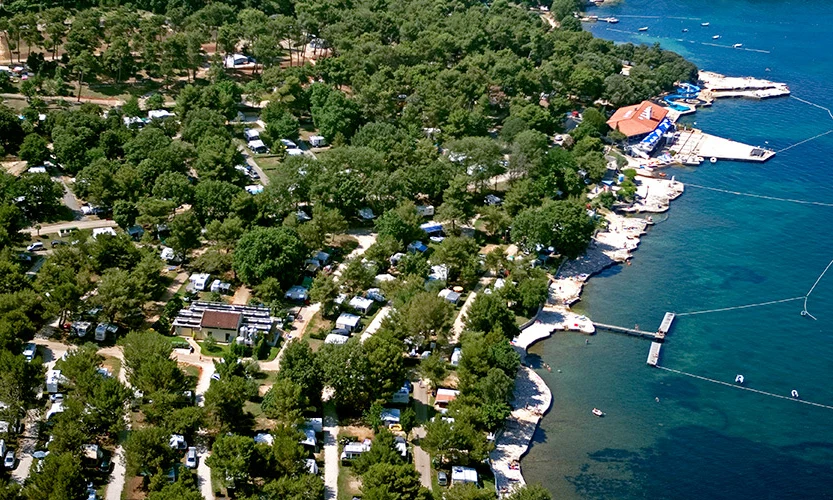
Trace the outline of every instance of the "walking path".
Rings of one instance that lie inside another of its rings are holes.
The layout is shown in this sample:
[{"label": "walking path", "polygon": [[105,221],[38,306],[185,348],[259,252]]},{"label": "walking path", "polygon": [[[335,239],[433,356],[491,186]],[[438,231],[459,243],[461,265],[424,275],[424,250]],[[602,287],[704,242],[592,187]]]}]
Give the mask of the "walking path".
[{"label": "walking path", "polygon": [[[109,227],[117,227],[117,223],[113,220],[95,219],[81,219],[83,220],[72,221],[50,224],[45,224],[41,225],[40,233],[41,235],[53,233],[57,234],[60,230],[64,230],[72,228],[83,229],[91,229]],[[31,233],[35,233],[37,229],[31,228],[27,228],[20,231]]]},{"label": "walking path", "polygon": [[[431,473],[431,460],[430,455],[426,452],[416,443],[413,448],[414,467],[420,475],[420,483],[431,491],[433,487]],[[414,398],[422,404],[417,406],[417,417],[418,421],[423,422],[427,419],[427,413],[426,409],[430,406],[430,394],[424,381],[420,381],[414,388]],[[426,433],[424,425],[413,429],[413,437],[417,439],[421,439],[425,437]]]},{"label": "walking path", "polygon": [[451,335],[449,339],[449,345],[455,345],[459,343],[459,338],[465,327],[466,314],[471,305],[474,301],[477,295],[473,290],[469,295],[461,308],[459,313],[453,324]]},{"label": "walking path", "polygon": [[327,406],[325,409],[323,433],[324,433],[324,452],[325,466],[324,473],[325,495],[325,500],[333,500],[337,498],[338,494],[338,480],[340,460],[338,448],[338,438],[339,428],[337,424],[337,416],[332,406]]},{"label": "walking path", "polygon": [[24,422],[24,429],[22,434],[21,445],[17,452],[18,463],[16,468],[11,473],[12,479],[22,485],[30,474],[33,458],[32,454],[34,453],[37,443],[39,430],[38,426],[39,414],[38,410],[31,409],[27,413]]},{"label": "walking path", "polygon": [[538,374],[526,366],[521,366],[516,379],[513,406],[513,410],[504,427],[496,440],[496,446],[490,455],[491,465],[495,478],[496,489],[500,498],[511,493],[514,489],[526,485],[520,467],[520,459],[527,452],[540,420],[552,404],[552,393]]}]

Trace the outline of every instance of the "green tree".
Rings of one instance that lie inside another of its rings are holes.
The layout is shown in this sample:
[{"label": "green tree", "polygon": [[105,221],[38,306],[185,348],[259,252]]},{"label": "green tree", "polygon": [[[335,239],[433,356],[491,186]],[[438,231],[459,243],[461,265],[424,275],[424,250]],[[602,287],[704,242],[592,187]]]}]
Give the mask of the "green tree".
[{"label": "green tree", "polygon": [[29,500],[52,499],[64,499],[83,498],[86,493],[86,483],[83,468],[79,458],[69,453],[50,453],[44,460],[41,473],[33,474],[22,491],[22,498]]},{"label": "green tree", "polygon": [[171,344],[163,336],[151,331],[135,331],[127,334],[123,341],[124,368],[130,384],[148,394],[162,390],[167,392],[180,393],[186,389],[185,378],[176,361],[171,358],[172,350]]},{"label": "green tree", "polygon": [[194,200],[194,211],[202,221],[207,222],[217,219],[222,220],[229,216],[232,211],[232,203],[235,196],[242,191],[239,187],[228,182],[216,180],[206,180],[199,183],[195,189]]},{"label": "green tree", "polygon": [[201,243],[200,239],[202,227],[197,216],[193,210],[189,210],[176,215],[168,225],[170,234],[166,242],[178,255],[187,255],[189,251],[199,247]]},{"label": "green tree", "polygon": [[383,428],[377,432],[370,450],[362,454],[353,464],[353,470],[358,474],[363,474],[376,464],[402,464],[403,460],[396,447],[396,443],[395,436],[388,430]]},{"label": "green tree", "polygon": [[291,380],[287,379],[280,379],[274,383],[264,396],[261,406],[265,414],[270,418],[280,419],[286,422],[293,423],[300,420],[302,414],[309,406],[309,401],[304,392],[303,387]]},{"label": "green tree", "polygon": [[126,230],[134,225],[139,214],[136,204],[132,202],[124,200],[117,200],[113,206],[113,218],[122,230]]},{"label": "green tree", "polygon": [[212,454],[206,459],[206,463],[214,470],[218,471],[221,478],[225,478],[224,481],[249,482],[249,474],[255,447],[254,440],[250,437],[235,435],[220,434],[212,446]]},{"label": "green tree", "polygon": [[244,223],[237,217],[230,217],[222,221],[214,220],[207,224],[205,228],[205,235],[208,240],[213,242],[226,251],[232,249],[244,232]]},{"label": "green tree", "polygon": [[47,146],[47,140],[38,134],[33,133],[27,135],[23,141],[18,152],[18,156],[25,161],[31,166],[42,165],[45,161],[49,159],[51,153]]},{"label": "green tree", "polygon": [[338,296],[340,292],[339,286],[335,281],[331,275],[320,273],[314,278],[310,292],[310,299],[314,302],[321,303],[321,313],[325,318],[332,317],[336,309],[336,305],[335,300]]},{"label": "green tree", "polygon": [[301,386],[306,397],[313,406],[320,401],[322,388],[322,373],[320,365],[320,359],[305,340],[293,339],[285,346],[280,370],[277,376],[278,380],[286,378]]},{"label": "green tree", "polygon": [[425,292],[414,295],[398,312],[398,321],[410,339],[414,339],[419,345],[433,337],[446,344],[456,313],[453,306],[434,292]]},{"label": "green tree", "polygon": [[520,488],[513,491],[512,494],[507,497],[507,500],[551,500],[552,498],[551,494],[540,484],[527,484]]},{"label": "green tree", "polygon": [[145,427],[132,430],[124,446],[127,475],[134,476],[142,472],[151,475],[161,475],[166,473],[176,461],[176,450],[172,449],[169,444],[170,433],[160,427]]},{"label": "green tree", "polygon": [[457,485],[453,488],[449,488],[445,496],[445,500],[491,500],[495,497],[492,492],[483,488],[479,488],[476,484],[466,483],[461,485]]},{"label": "green tree", "polygon": [[194,196],[194,188],[186,175],[179,172],[164,172],[155,179],[152,191],[154,197],[164,200],[169,200],[173,202],[178,206],[191,202]]},{"label": "green tree", "polygon": [[379,463],[370,467],[362,476],[362,497],[369,500],[428,500],[432,498],[429,490],[421,486],[418,472],[409,464],[399,464]]},{"label": "green tree", "polygon": [[234,269],[242,280],[249,285],[255,285],[270,277],[277,277],[280,281],[289,283],[294,280],[286,278],[298,272],[306,254],[306,250],[296,232],[289,228],[282,227],[278,228],[257,228],[245,234],[240,238],[234,254]]},{"label": "green tree", "polygon": [[515,316],[509,308],[505,300],[498,294],[479,294],[471,305],[466,315],[466,326],[468,330],[487,332],[496,331],[500,331],[508,338],[514,338],[519,332],[518,326],[515,322]]},{"label": "green tree", "polygon": [[438,352],[433,352],[430,357],[424,358],[420,361],[419,370],[420,375],[428,380],[432,388],[435,389],[441,386],[448,373],[446,362]]},{"label": "green tree", "polygon": [[388,236],[394,238],[403,245],[411,242],[417,239],[424,234],[420,228],[420,220],[415,206],[411,201],[401,203],[395,210],[390,210],[383,213],[375,222],[375,227],[379,237]]}]

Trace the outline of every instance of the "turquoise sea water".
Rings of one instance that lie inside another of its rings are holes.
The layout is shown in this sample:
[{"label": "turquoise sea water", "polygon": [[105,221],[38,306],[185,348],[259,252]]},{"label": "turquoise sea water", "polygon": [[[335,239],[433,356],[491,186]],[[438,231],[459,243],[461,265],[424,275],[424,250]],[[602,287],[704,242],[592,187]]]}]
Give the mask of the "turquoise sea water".
[{"label": "turquoise sea water", "polygon": [[[601,331],[585,347],[583,335],[560,334],[533,347],[530,352],[553,367],[552,373],[538,370],[553,390],[553,407],[544,420],[523,466],[526,479],[544,484],[559,498],[729,498],[738,499],[833,498],[833,411],[738,390],[647,367],[648,341]],[[833,208],[740,197],[691,187],[671,207],[668,219],[652,228],[636,252],[632,266],[615,267],[590,280],[578,308],[600,322],[656,329],[665,311],[685,312],[803,296],[833,256]],[[705,69],[738,76],[754,76],[788,83],[794,95],[833,109],[833,3],[767,0],[628,0],[593,10],[600,16],[615,15],[621,23],[586,25],[597,36],[617,41],[656,43],[680,53]],[[808,308],[819,321],[800,317],[801,302],[679,318],[663,349],[660,365],[729,382],[742,372],[749,387],[784,395],[796,388],[804,399],[833,406],[833,271],[813,291]],[[773,196],[833,203],[833,138],[833,133],[780,154],[765,164],[726,162],[667,171],[684,182]],[[826,112],[788,97],[766,101],[723,100],[687,119],[706,131],[752,144],[767,144],[777,150],[833,128],[833,120]],[[604,419],[591,416],[593,406],[608,412]],[[765,52],[732,49],[734,43]]]}]

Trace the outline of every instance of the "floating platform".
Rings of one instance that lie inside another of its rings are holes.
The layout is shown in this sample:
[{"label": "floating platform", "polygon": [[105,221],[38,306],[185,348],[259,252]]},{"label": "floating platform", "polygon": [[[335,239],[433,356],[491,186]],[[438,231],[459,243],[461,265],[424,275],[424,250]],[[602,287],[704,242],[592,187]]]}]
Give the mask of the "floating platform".
[{"label": "floating platform", "polygon": [[749,77],[730,77],[717,73],[705,71],[701,71],[698,77],[703,84],[701,94],[705,97],[717,98],[726,97],[748,97],[762,99],[790,95],[789,87],[783,83]]},{"label": "floating platform", "polygon": [[647,360],[648,365],[656,367],[658,365],[662,344],[658,342],[652,342],[649,352]]},{"label": "floating platform", "polygon": [[666,312],[664,316],[663,320],[657,333],[662,335],[666,335],[670,330],[673,322],[676,316],[674,312]]},{"label": "floating platform", "polygon": [[676,151],[675,160],[685,164],[697,164],[711,159],[741,161],[764,162],[775,156],[776,152],[763,148],[749,145],[705,133],[696,129],[678,131],[675,142],[667,147],[671,150]]}]

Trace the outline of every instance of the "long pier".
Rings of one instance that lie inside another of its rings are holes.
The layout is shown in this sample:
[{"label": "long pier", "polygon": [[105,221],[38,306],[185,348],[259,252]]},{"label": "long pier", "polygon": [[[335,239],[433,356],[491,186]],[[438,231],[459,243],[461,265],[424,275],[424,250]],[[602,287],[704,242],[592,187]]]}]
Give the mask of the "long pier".
[{"label": "long pier", "polygon": [[652,332],[641,330],[637,328],[630,328],[596,322],[593,323],[595,327],[615,332],[651,339],[657,342],[662,342],[670,330],[676,315],[674,312],[666,312],[659,328],[656,332]]}]

